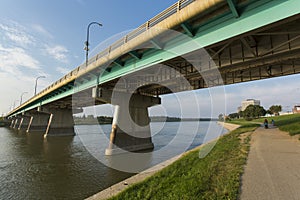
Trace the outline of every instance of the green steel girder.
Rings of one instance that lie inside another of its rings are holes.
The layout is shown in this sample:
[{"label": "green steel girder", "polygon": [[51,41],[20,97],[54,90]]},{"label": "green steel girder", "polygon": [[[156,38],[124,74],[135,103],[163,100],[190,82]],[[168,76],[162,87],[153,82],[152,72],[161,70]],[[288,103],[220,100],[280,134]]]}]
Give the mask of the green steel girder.
[{"label": "green steel girder", "polygon": [[95,73],[89,72],[89,74],[88,72],[86,76],[90,78],[90,79],[94,78],[98,76],[97,73]]},{"label": "green steel girder", "polygon": [[163,44],[162,44],[155,39],[154,38],[150,40],[150,42],[155,48],[159,49],[163,49],[164,48]]},{"label": "green steel girder", "polygon": [[234,0],[227,0],[227,2],[232,13],[234,17],[238,18],[239,16],[239,14],[235,4]]},{"label": "green steel girder", "polygon": [[117,60],[113,61],[114,64],[120,67],[124,67],[125,63],[120,61],[121,60]]},{"label": "green steel girder", "polygon": [[184,23],[182,23],[181,26],[185,31],[188,36],[193,37],[194,37],[195,33],[194,35],[194,31],[192,27],[186,22]]},{"label": "green steel girder", "polygon": [[109,72],[108,73],[112,71],[112,67],[107,67],[105,70],[105,72]]},{"label": "green steel girder", "polygon": [[[243,34],[292,16],[299,14],[300,0],[274,0],[272,1],[254,1],[253,5],[247,5],[243,7],[239,7],[240,17],[236,18],[232,15],[224,15],[207,24],[202,25],[198,30],[195,30],[195,36],[188,40],[180,39],[176,42],[172,41],[172,45],[166,44],[165,43],[164,50],[155,49],[155,51],[150,51],[145,53],[142,58],[133,62],[128,62],[122,67],[106,68],[100,77],[93,77],[85,83],[76,84],[73,88],[46,100],[39,100],[23,109],[12,113],[10,116],[16,115],[35,108],[39,106],[47,104],[95,86],[98,84],[102,84],[115,79],[160,63],[176,57],[179,55],[183,55],[196,50],[202,47],[205,47]],[[156,45],[160,48],[162,47],[157,41],[151,40],[150,42]]]},{"label": "green steel girder", "polygon": [[142,58],[142,55],[138,54],[136,51],[132,51],[128,53],[128,54],[134,58],[134,59],[139,60]]}]

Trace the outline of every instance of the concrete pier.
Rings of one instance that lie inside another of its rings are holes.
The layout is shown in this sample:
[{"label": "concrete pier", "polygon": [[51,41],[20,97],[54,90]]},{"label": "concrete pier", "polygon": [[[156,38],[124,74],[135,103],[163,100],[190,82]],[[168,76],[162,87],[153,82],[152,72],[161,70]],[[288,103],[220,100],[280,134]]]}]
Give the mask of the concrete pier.
[{"label": "concrete pier", "polygon": [[[127,151],[136,151],[149,149],[153,149],[154,146],[152,142],[150,127],[149,125],[150,121],[147,108],[161,103],[161,99],[157,97],[145,96],[137,94],[132,94],[134,95],[124,93],[122,94],[123,98],[117,97],[119,98],[112,98],[112,104],[115,105],[115,111],[113,120],[112,129],[110,136],[110,143],[108,148],[106,149],[105,154],[108,155],[123,153]],[[125,100],[128,98],[129,102]]]},{"label": "concrete pier", "polygon": [[35,131],[44,132],[44,137],[51,136],[62,136],[71,135],[71,136],[75,135],[74,127],[73,114],[71,109],[66,109],[54,108],[56,109],[51,108],[47,109],[48,108],[43,108],[38,111],[30,112],[27,119],[25,124],[24,125],[24,129],[26,126],[27,132]]},{"label": "concrete pier", "polygon": [[50,136],[58,136],[75,135],[74,126],[73,114],[72,109],[51,109],[47,110],[52,114],[51,125],[50,123],[49,129],[47,135]]},{"label": "concrete pier", "polygon": [[25,114],[21,116],[21,120],[20,124],[18,128],[18,130],[23,130],[27,131],[27,129],[31,119],[31,116],[27,115],[25,115]]},{"label": "concrete pier", "polygon": [[49,113],[38,111],[33,111],[35,112],[30,112],[31,117],[32,115],[32,120],[31,124],[28,124],[27,131],[29,132],[33,132],[37,131],[40,132],[44,132],[46,131],[49,118]]}]

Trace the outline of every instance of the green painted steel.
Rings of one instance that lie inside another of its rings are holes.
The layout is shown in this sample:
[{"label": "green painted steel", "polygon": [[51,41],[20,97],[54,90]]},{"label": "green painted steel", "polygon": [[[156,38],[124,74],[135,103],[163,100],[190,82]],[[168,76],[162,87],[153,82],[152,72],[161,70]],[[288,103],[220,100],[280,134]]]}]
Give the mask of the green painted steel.
[{"label": "green painted steel", "polygon": [[[117,66],[112,68],[110,72],[104,71],[100,77],[93,76],[86,82],[81,84],[80,82],[76,83],[75,86],[68,90],[42,101],[40,100],[33,104],[27,106],[27,107],[9,114],[12,116],[58,100],[78,92],[115,79],[138,71],[160,63],[176,57],[180,55],[183,55],[196,50],[231,38],[265,26],[300,13],[299,6],[300,8],[300,0],[274,0],[272,1],[254,1],[255,3],[244,7],[237,18],[235,12],[226,13],[210,22],[200,26],[194,34],[194,37],[185,37],[177,38],[164,46],[164,50],[158,49],[144,54],[142,59],[135,58],[124,66]],[[232,4],[230,7],[234,6],[233,2],[230,0],[227,3]]]}]

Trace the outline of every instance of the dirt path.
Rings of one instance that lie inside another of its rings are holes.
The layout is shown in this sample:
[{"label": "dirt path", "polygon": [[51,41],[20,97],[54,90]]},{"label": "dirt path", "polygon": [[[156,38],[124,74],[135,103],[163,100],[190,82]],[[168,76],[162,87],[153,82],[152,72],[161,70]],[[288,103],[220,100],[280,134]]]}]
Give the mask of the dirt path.
[{"label": "dirt path", "polygon": [[250,152],[248,158],[247,164],[245,168],[245,172],[242,178],[241,196],[241,200],[263,200],[268,199],[273,200],[286,199],[290,200],[295,199],[300,200],[300,142],[298,139],[290,137],[286,132],[283,132],[276,128],[272,127],[269,129],[265,129],[261,127],[256,130],[252,135]]}]

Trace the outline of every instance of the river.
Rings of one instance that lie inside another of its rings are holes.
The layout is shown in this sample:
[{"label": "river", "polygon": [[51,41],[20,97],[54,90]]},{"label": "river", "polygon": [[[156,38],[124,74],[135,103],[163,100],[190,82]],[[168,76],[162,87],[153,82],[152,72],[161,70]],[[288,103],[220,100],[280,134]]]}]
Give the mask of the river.
[{"label": "river", "polygon": [[[83,199],[92,195],[134,174],[129,172],[138,172],[133,170],[119,171],[124,169],[114,169],[106,166],[113,162],[110,157],[104,156],[105,149],[108,145],[107,141],[109,137],[109,133],[111,129],[111,125],[81,125],[76,127],[76,136],[72,137],[51,137],[43,139],[42,133],[26,133],[1,127],[0,132],[0,199]],[[195,147],[203,143],[205,135],[209,136],[204,140],[208,141],[226,132],[226,131],[215,122],[168,122],[164,123],[156,122],[151,124],[151,129],[153,136],[153,141],[155,148],[153,152],[147,153],[143,156],[144,162],[138,169],[139,171],[154,165],[172,157],[179,153]],[[131,161],[119,159],[118,157],[113,157],[114,159],[121,160],[123,165],[128,166]]]}]

